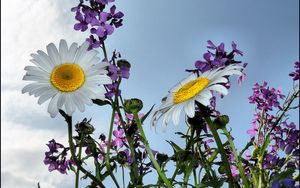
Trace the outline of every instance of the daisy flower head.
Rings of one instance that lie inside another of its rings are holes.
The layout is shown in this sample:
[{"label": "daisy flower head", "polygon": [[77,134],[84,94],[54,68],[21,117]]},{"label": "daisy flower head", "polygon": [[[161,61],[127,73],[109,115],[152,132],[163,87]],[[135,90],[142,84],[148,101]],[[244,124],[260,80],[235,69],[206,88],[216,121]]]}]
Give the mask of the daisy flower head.
[{"label": "daisy flower head", "polygon": [[162,99],[162,103],[160,107],[154,112],[151,122],[153,126],[157,126],[157,122],[162,116],[163,131],[171,119],[173,121],[174,125],[178,125],[181,112],[183,110],[188,117],[193,118],[195,114],[195,101],[196,101],[206,106],[210,105],[210,100],[213,96],[212,92],[217,92],[223,95],[228,95],[228,89],[223,85],[228,82],[227,77],[233,75],[241,75],[243,67],[233,64],[228,66],[215,69],[204,72],[203,74],[199,76],[195,73],[190,75],[177,84],[177,85],[170,90],[168,95]]},{"label": "daisy flower head", "polygon": [[69,48],[65,40],[61,40],[58,49],[56,47],[52,42],[47,47],[47,53],[40,50],[36,51],[38,52],[30,55],[33,59],[29,60],[36,65],[34,66],[26,66],[25,69],[26,73],[22,80],[32,81],[34,82],[27,85],[22,89],[22,93],[29,93],[29,95],[33,95],[38,98],[38,104],[41,104],[50,99],[48,110],[52,118],[56,116],[59,110],[64,108],[67,114],[71,116],[77,107],[82,113],[85,109],[85,104],[90,105],[92,104],[92,99],[105,99],[105,89],[103,84],[109,84],[112,82],[110,77],[107,74],[106,67],[110,64],[101,62],[99,57],[97,57],[98,52],[95,50],[89,50],[88,52],[89,43],[85,42],[80,46],[76,43],[72,43]]}]

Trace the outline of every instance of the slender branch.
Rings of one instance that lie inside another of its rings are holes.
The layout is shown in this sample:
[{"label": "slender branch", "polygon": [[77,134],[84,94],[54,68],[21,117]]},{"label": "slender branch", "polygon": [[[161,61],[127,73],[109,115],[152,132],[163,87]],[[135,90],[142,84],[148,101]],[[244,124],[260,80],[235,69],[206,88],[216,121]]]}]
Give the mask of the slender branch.
[{"label": "slender branch", "polygon": [[[121,187],[118,184],[118,183],[114,175],[111,170],[110,161],[110,151],[112,136],[114,121],[115,111],[115,107],[113,104],[113,108],[111,118],[109,133],[107,148],[106,154],[105,157],[106,167],[109,172],[112,179],[118,188]],[[117,97],[116,98],[117,100]]]},{"label": "slender branch", "polygon": [[68,138],[70,150],[72,158],[75,164],[81,172],[82,172],[88,177],[94,181],[96,183],[102,187],[105,188],[104,184],[102,182],[81,166],[81,162],[76,158],[76,156],[74,148],[75,148],[74,145],[72,135],[72,117],[67,115],[64,111],[60,110],[60,114],[64,117],[68,125]]},{"label": "slender branch", "polygon": [[249,188],[249,184],[247,178],[246,179],[244,168],[242,166],[239,155],[238,154],[232,139],[230,134],[226,128],[225,126],[223,129],[222,127],[222,129],[226,136],[232,149],[234,156],[237,161],[238,168],[240,175],[242,178],[243,184],[245,188]]},{"label": "slender branch", "polygon": [[233,179],[230,167],[229,162],[228,160],[220,138],[217,132],[215,125],[212,121],[209,116],[205,116],[204,118],[208,125],[212,133],[215,140],[220,154],[221,154],[221,158],[224,164],[225,169],[227,177],[228,177],[229,181],[229,186],[230,188],[233,187]]},{"label": "slender branch", "polygon": [[161,169],[159,165],[155,159],[155,158],[152,151],[149,146],[148,140],[147,140],[143,129],[141,123],[141,121],[138,116],[137,112],[134,112],[133,114],[135,119],[142,138],[141,140],[143,143],[152,163],[156,169],[156,170],[158,173],[158,174],[164,182],[168,188],[172,188],[172,186],[164,173]]},{"label": "slender branch", "polygon": [[[79,162],[81,160],[81,156],[83,144],[84,143],[83,141],[84,135],[85,134],[81,133],[80,141],[79,150],[78,158]],[[78,167],[76,173],[75,188],[78,188],[79,184],[79,177],[80,171]]]}]

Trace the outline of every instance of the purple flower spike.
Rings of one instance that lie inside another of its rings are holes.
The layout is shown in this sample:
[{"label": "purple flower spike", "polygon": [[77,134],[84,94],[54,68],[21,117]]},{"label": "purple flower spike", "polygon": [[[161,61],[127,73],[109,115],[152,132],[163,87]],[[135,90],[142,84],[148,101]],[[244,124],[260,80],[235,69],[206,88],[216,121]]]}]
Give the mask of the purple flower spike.
[{"label": "purple flower spike", "polygon": [[86,1],[80,0],[79,4],[71,9],[72,12],[76,12],[75,19],[79,22],[75,24],[73,29],[84,32],[90,27],[90,36],[87,40],[90,44],[89,49],[98,48],[100,47],[102,43],[106,40],[109,35],[113,34],[114,30],[119,27],[123,25],[122,23],[124,15],[121,11],[116,11],[116,6],[114,5],[106,10],[106,6],[110,3],[115,1],[113,0],[104,0]]},{"label": "purple flower spike", "polygon": [[295,62],[295,67],[294,65],[295,71],[289,74],[289,76],[293,77],[293,79],[294,81],[299,80],[299,75],[300,65],[299,61],[297,62]]}]

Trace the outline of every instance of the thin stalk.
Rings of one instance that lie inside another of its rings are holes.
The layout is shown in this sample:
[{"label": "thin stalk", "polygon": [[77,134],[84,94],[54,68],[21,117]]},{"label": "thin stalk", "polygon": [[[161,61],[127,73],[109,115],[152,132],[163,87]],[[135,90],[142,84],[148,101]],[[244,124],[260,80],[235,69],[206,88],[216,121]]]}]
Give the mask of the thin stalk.
[{"label": "thin stalk", "polygon": [[229,180],[229,186],[230,188],[233,187],[233,179],[230,167],[229,162],[226,155],[225,151],[223,147],[223,145],[216,129],[215,125],[212,121],[209,116],[205,116],[207,117],[204,117],[212,133],[215,140],[220,154],[221,154],[221,158],[224,164],[226,174]]},{"label": "thin stalk", "polygon": [[75,164],[81,172],[85,173],[84,174],[95,182],[99,185],[104,188],[105,187],[103,183],[89,172],[81,166],[81,162],[76,158],[76,156],[74,148],[75,148],[74,145],[72,135],[72,117],[67,115],[62,111],[61,113],[65,118],[66,121],[68,125],[68,139],[71,155],[73,160]]},{"label": "thin stalk", "polygon": [[125,188],[125,182],[124,171],[124,167],[122,165],[122,178],[123,184],[123,188]]},{"label": "thin stalk", "polygon": [[105,59],[108,60],[106,49],[105,44],[106,43],[102,42],[102,48]]},{"label": "thin stalk", "polygon": [[[119,109],[119,105],[117,108],[117,109],[121,122],[121,124],[124,131],[125,129],[125,134],[126,138],[128,141],[131,154],[131,156],[133,163],[132,163],[134,170],[133,172],[136,179],[137,178],[139,177],[138,170],[138,166],[137,166],[135,153],[133,140],[128,134],[125,128],[124,122]],[[134,180],[133,184],[135,185],[136,182]]]},{"label": "thin stalk", "polygon": [[196,170],[194,169],[193,171],[194,181],[195,187],[197,185],[197,181]]},{"label": "thin stalk", "polygon": [[142,138],[141,140],[143,143],[152,163],[156,169],[156,170],[158,174],[161,178],[168,188],[172,188],[172,186],[164,173],[161,169],[159,165],[155,159],[155,158],[152,151],[149,146],[148,140],[147,140],[143,129],[141,123],[141,121],[138,116],[137,112],[134,112],[133,114],[135,119]]},{"label": "thin stalk", "polygon": [[[80,141],[79,150],[78,158],[79,162],[81,160],[81,156],[83,144],[84,143],[83,141],[84,135],[85,134],[81,133]],[[75,188],[78,188],[79,184],[79,177],[80,171],[78,167],[76,173]]]},{"label": "thin stalk", "polygon": [[223,128],[222,129],[226,136],[232,149],[234,155],[236,160],[237,160],[238,169],[241,177],[242,177],[243,184],[245,188],[249,188],[249,184],[247,178],[246,179],[244,168],[242,166],[240,159],[240,157],[239,157],[233,141],[230,134],[226,128],[225,127]]},{"label": "thin stalk", "polygon": [[116,179],[111,170],[110,165],[110,151],[112,136],[114,121],[115,111],[115,107],[113,104],[113,108],[111,118],[109,134],[108,140],[107,149],[105,157],[106,167],[109,172],[111,177],[118,188],[120,187]]}]

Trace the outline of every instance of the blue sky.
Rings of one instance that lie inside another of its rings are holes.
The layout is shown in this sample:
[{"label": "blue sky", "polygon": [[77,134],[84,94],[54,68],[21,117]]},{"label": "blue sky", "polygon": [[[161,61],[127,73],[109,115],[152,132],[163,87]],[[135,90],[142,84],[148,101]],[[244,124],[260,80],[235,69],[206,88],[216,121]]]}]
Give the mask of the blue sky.
[{"label": "blue sky", "polygon": [[[211,40],[217,43],[224,42],[226,49],[230,50],[231,41],[235,41],[244,53],[244,57],[237,57],[242,61],[248,63],[246,82],[241,86],[233,85],[228,96],[218,102],[218,108],[223,114],[227,114],[231,117],[230,126],[239,150],[249,139],[245,131],[250,128],[254,106],[250,105],[247,98],[251,95],[252,87],[256,82],[261,83],[265,80],[273,87],[282,87],[285,94],[291,89],[291,79],[287,76],[293,69],[293,64],[299,57],[299,1],[295,0],[286,1],[274,0],[261,1],[257,0],[240,1],[236,0],[223,1],[211,0],[191,0],[187,2],[177,0],[162,1],[156,0],[148,1],[142,0],[120,1],[116,0],[117,9],[125,12],[124,25],[116,31],[106,42],[109,53],[115,49],[121,52],[123,58],[127,59],[132,65],[130,79],[123,82],[122,88],[123,98],[139,97],[144,101],[144,112],[154,104],[158,106],[162,97],[166,95],[169,89],[188,74],[183,70],[193,67],[196,60],[202,59],[202,55],[206,50],[206,41]],[[74,14],[69,11],[71,7],[76,5],[75,1],[67,0],[39,1],[29,0],[25,2],[18,0],[14,3],[5,0],[1,11],[3,27],[1,32],[2,38],[1,76],[2,102],[1,108],[2,132],[2,149],[1,174],[3,187],[13,187],[17,184],[23,183],[24,187],[32,187],[37,180],[42,180],[49,187],[73,187],[68,184],[59,184],[70,177],[62,177],[54,173],[49,174],[42,162],[46,142],[52,138],[56,138],[60,141],[66,143],[66,130],[63,119],[59,117],[52,119],[46,112],[46,105],[39,106],[34,98],[27,95],[22,95],[20,91],[24,84],[22,80],[24,66],[29,65],[29,54],[40,49],[45,50],[45,46],[52,41],[57,45],[61,38],[65,38],[70,42],[82,43],[88,34],[73,31]],[[186,130],[184,123],[175,128],[171,123],[167,132],[162,132],[159,126],[156,130],[150,129],[149,120],[144,125],[151,146],[170,154],[171,150],[165,140],[174,140],[181,143],[173,133]],[[101,109],[94,107],[88,107],[86,113],[76,113],[74,119],[78,121],[85,117],[92,117],[98,133],[103,132],[108,132],[108,124],[109,120],[107,108]],[[27,175],[29,165],[33,166],[37,172]],[[295,111],[290,119],[299,122],[299,117]],[[22,147],[24,140],[32,147]],[[22,153],[25,157],[21,159],[17,157]],[[15,15],[7,10],[16,10]],[[14,143],[8,148],[7,143]],[[33,161],[28,165],[25,161]]]}]

